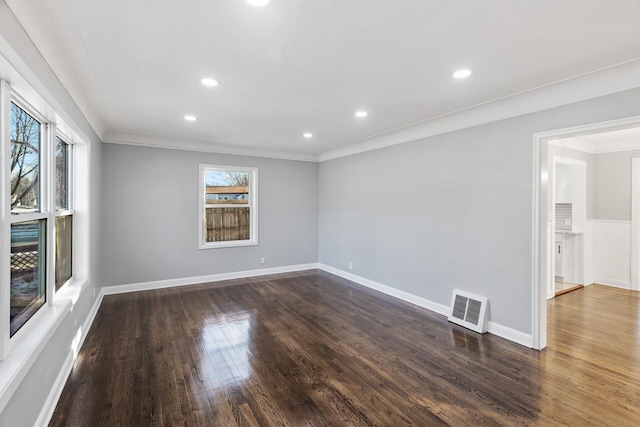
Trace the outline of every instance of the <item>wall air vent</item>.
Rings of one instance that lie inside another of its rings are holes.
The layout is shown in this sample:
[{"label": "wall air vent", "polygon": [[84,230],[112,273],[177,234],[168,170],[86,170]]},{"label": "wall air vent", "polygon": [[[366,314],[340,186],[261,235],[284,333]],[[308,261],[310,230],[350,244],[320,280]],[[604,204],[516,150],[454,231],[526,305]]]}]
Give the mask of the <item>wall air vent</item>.
[{"label": "wall air vent", "polygon": [[472,330],[481,333],[487,332],[487,313],[488,299],[486,298],[477,296],[461,290],[454,290],[451,305],[451,313],[448,318],[449,321],[455,323]]}]

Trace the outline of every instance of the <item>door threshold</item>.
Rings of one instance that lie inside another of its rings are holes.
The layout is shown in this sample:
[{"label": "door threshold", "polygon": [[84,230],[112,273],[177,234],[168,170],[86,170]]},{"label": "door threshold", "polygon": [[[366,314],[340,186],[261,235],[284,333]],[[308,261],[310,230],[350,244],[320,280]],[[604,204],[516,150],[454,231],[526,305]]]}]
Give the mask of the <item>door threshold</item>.
[{"label": "door threshold", "polygon": [[554,297],[555,297],[571,292],[584,287],[584,285],[574,285],[561,290],[555,292]]}]

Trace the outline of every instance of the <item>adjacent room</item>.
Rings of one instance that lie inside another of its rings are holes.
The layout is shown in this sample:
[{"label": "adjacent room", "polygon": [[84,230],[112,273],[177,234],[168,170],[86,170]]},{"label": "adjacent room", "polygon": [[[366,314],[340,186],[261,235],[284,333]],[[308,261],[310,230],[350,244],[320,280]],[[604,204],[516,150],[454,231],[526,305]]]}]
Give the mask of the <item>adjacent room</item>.
[{"label": "adjacent room", "polygon": [[163,1],[0,0],[0,426],[167,426],[634,425],[640,417],[640,121],[640,4],[635,0],[606,1],[270,0],[223,0]]}]

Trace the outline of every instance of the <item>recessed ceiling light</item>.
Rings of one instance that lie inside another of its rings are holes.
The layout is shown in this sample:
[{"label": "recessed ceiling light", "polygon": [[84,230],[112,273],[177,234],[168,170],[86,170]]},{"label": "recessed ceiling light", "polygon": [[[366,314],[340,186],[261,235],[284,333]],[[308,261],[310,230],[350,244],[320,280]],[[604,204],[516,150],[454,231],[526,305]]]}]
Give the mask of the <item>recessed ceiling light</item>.
[{"label": "recessed ceiling light", "polygon": [[206,86],[210,86],[211,87],[216,86],[220,83],[216,80],[211,78],[203,78],[201,81],[202,84]]},{"label": "recessed ceiling light", "polygon": [[195,116],[191,115],[185,115],[184,118],[186,121],[195,121],[198,119]]},{"label": "recessed ceiling light", "polygon": [[359,111],[355,113],[355,116],[361,118],[368,116],[368,113],[365,111]]},{"label": "recessed ceiling light", "polygon": [[312,138],[313,135],[310,133],[305,133],[304,132],[303,137],[308,138]]},{"label": "recessed ceiling light", "polygon": [[270,3],[270,0],[246,0],[247,2],[248,3],[253,6],[260,7],[265,6]]},{"label": "recessed ceiling light", "polygon": [[457,79],[461,79],[466,78],[472,75],[473,74],[473,70],[469,69],[462,69],[453,73],[452,76]]}]

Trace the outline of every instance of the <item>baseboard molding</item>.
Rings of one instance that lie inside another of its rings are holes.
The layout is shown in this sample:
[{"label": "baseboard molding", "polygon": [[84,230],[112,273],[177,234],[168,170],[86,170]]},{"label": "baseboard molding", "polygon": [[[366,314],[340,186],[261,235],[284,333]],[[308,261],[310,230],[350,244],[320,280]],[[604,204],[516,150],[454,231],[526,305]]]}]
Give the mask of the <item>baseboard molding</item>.
[{"label": "baseboard molding", "polygon": [[102,288],[103,295],[110,295],[166,288],[171,287],[185,286],[213,282],[235,279],[255,277],[275,274],[317,269],[318,263],[311,263],[309,264],[303,264],[254,270],[242,271],[201,276],[138,283],[122,285],[106,286]]},{"label": "baseboard molding", "polygon": [[448,306],[433,302],[424,298],[415,295],[380,283],[369,279],[367,279],[327,265],[319,264],[318,268],[327,272],[367,287],[416,305],[445,316],[448,316],[450,310]]},{"label": "baseboard molding", "polygon": [[82,328],[81,334],[79,342],[76,347],[76,354],[74,354],[74,358],[77,357],[77,353],[82,347],[90,329],[94,321],[103,299],[104,293],[102,289],[100,289],[92,307],[83,323]]},{"label": "baseboard molding", "polygon": [[97,296],[81,327],[76,334],[78,342],[72,342],[72,347],[69,351],[64,363],[60,370],[55,382],[51,389],[43,407],[35,424],[36,427],[42,426],[46,427],[49,423],[63,390],[67,380],[71,372],[79,351],[82,347],[99,309],[104,295],[101,290]]},{"label": "baseboard molding", "polygon": [[[449,316],[449,307],[363,277],[319,263],[297,265],[219,274],[167,280],[103,287],[99,292],[79,331],[78,341],[69,352],[35,424],[39,427],[48,425],[74,364],[77,354],[82,347],[99,309],[105,295],[112,295],[133,292],[229,280],[316,269],[320,269],[369,288],[429,310],[444,316]],[[532,347],[532,336],[493,322],[489,321],[488,326],[488,332],[527,347]]]},{"label": "baseboard molding", "polygon": [[532,335],[524,333],[497,323],[490,321],[488,323],[488,332],[492,334],[529,348],[533,348],[533,339]]},{"label": "baseboard molding", "polygon": [[37,427],[47,427],[54,412],[67,380],[70,374],[75,361],[75,358],[72,350],[69,351],[63,365],[60,369],[59,373],[43,407],[34,426]]},{"label": "baseboard molding", "polygon": [[[450,315],[450,307],[415,295],[353,274],[324,264],[319,263],[317,268],[375,290],[437,313],[446,316]],[[533,348],[533,337],[529,334],[524,333],[494,322],[488,321],[488,332],[495,335],[529,348]]]},{"label": "baseboard molding", "polygon": [[597,284],[607,286],[619,288],[630,290],[631,288],[631,282],[629,281],[623,281],[614,279],[600,278],[594,278],[591,283],[593,284]]}]

